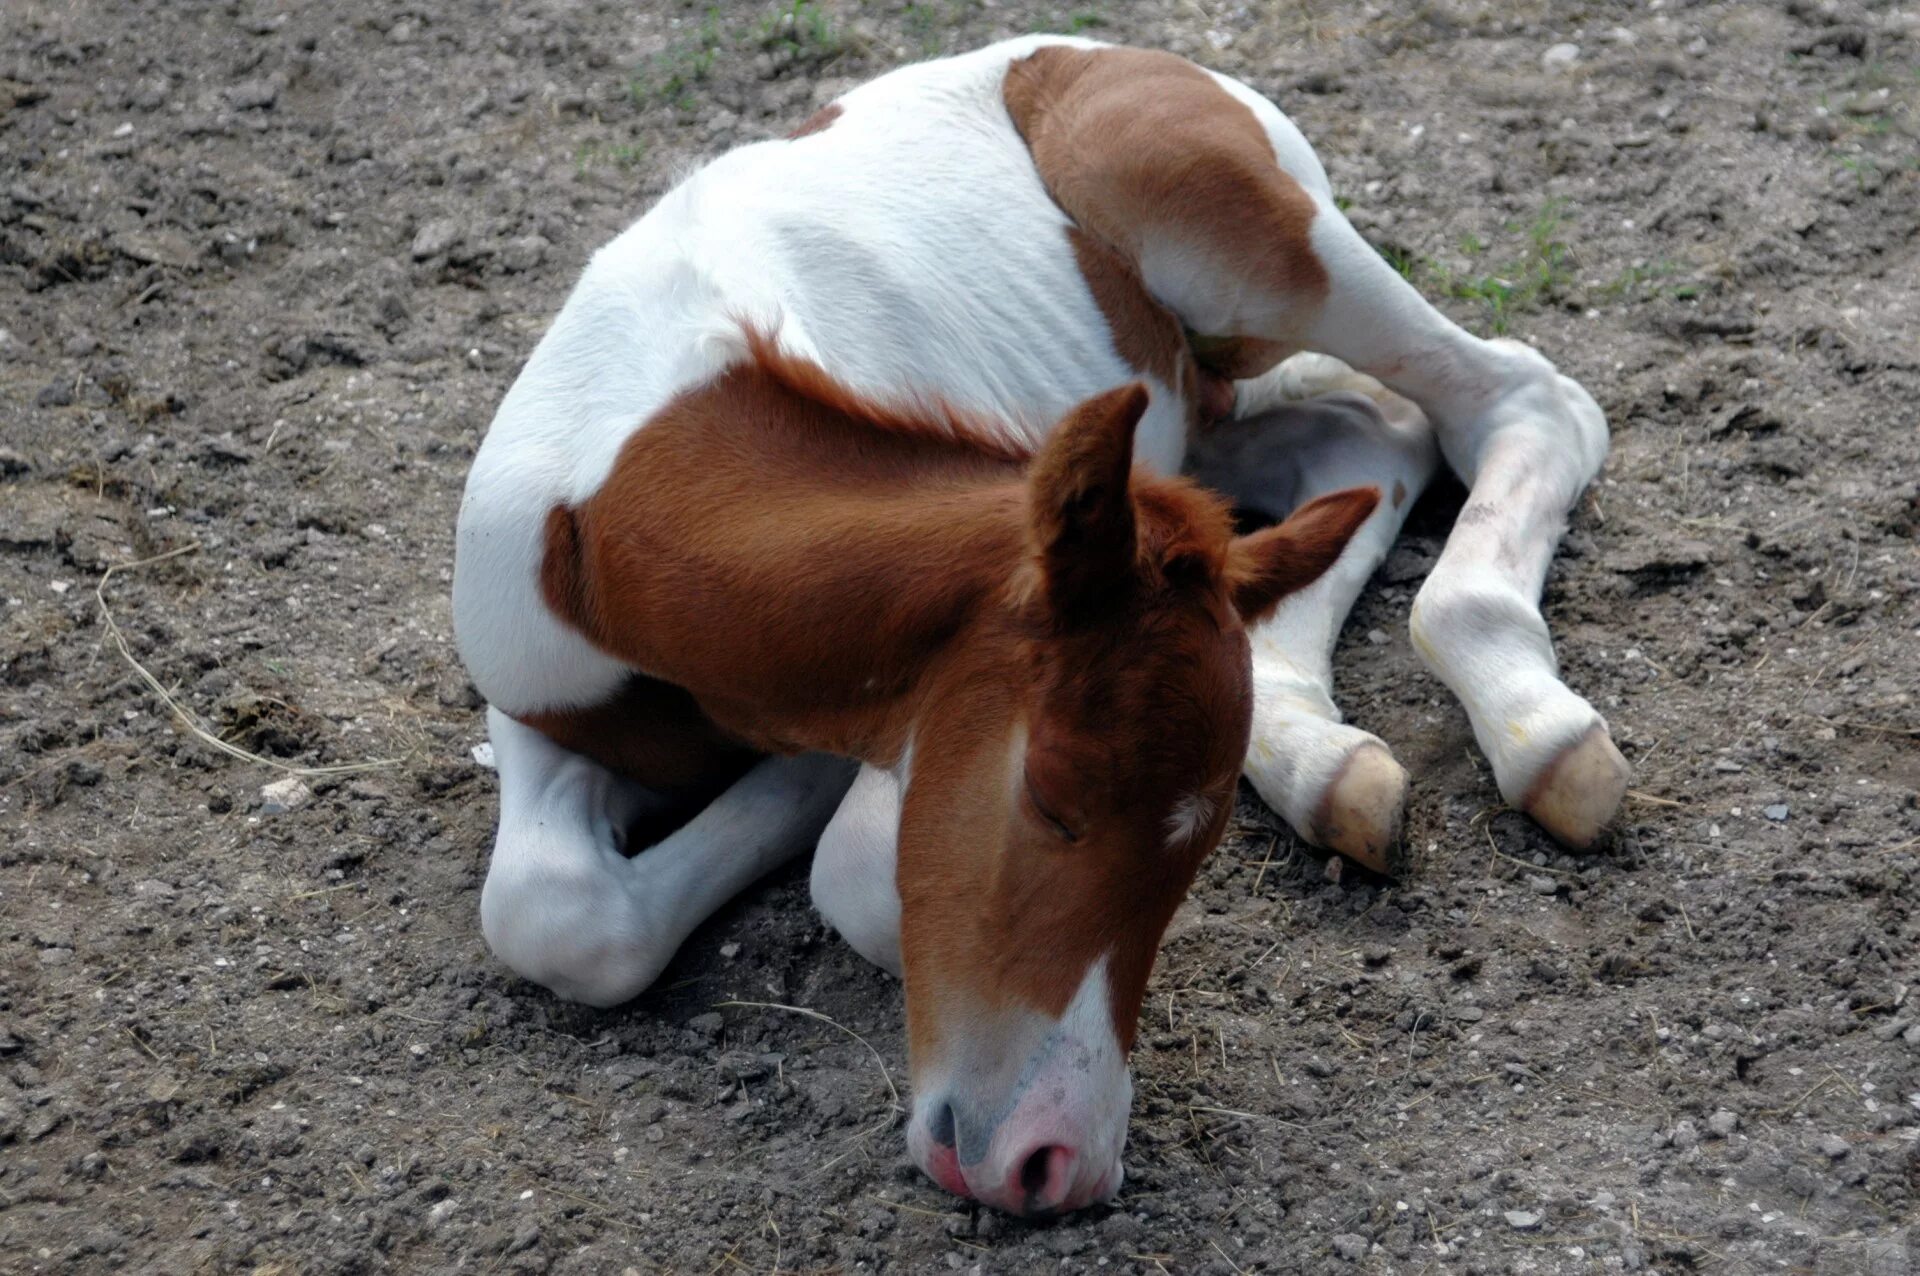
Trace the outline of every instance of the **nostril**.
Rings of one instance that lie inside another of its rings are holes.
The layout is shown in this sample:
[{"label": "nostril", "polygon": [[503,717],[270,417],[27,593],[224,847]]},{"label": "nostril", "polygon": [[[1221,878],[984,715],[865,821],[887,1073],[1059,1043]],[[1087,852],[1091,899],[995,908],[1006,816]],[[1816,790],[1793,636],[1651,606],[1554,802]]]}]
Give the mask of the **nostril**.
[{"label": "nostril", "polygon": [[1019,1189],[1029,1211],[1042,1212],[1059,1208],[1066,1199],[1074,1155],[1070,1149],[1057,1145],[1039,1147],[1022,1163],[1019,1174]]},{"label": "nostril", "polygon": [[953,1148],[956,1144],[956,1121],[951,1103],[940,1105],[929,1122],[928,1129],[929,1137],[940,1147]]}]

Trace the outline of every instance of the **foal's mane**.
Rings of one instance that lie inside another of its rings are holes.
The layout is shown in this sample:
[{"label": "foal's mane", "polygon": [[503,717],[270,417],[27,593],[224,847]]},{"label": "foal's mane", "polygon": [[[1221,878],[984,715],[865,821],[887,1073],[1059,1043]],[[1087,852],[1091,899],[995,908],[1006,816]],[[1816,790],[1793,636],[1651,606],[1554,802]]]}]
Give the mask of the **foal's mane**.
[{"label": "foal's mane", "polygon": [[743,321],[740,326],[752,367],[788,391],[881,430],[951,445],[957,444],[1004,462],[1024,464],[1033,458],[1031,444],[978,415],[967,413],[936,397],[909,393],[899,405],[882,403],[848,388],[815,362],[781,350],[775,333]]}]

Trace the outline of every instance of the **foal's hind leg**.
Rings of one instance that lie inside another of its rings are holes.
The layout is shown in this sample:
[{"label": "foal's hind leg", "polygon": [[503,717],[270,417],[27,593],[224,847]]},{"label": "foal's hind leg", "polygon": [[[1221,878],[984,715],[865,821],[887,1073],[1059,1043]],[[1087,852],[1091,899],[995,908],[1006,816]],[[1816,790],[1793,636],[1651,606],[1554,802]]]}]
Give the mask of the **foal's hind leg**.
[{"label": "foal's hind leg", "polygon": [[1462,701],[1504,796],[1569,845],[1589,845],[1611,819],[1624,795],[1628,769],[1594,708],[1562,684],[1538,601],[1550,560],[1574,501],[1599,470],[1608,445],[1605,419],[1590,395],[1519,342],[1477,340],[1444,318],[1373,252],[1335,207],[1324,173],[1293,125],[1250,89],[1169,56],[1132,50],[1048,47],[1013,65],[1007,77],[1007,106],[1055,200],[1083,227],[1133,255],[1148,290],[1200,337],[1195,350],[1244,377],[1291,349],[1333,354],[1420,405],[1436,427],[1442,454],[1472,489],[1454,534],[1415,604],[1411,630],[1417,650]]},{"label": "foal's hind leg", "polygon": [[645,990],[696,926],[752,881],[812,846],[851,780],[851,763],[818,755],[761,760],[675,833],[629,859],[622,853],[627,829],[637,820],[665,809],[672,799],[663,791],[620,776],[494,708],[487,717],[500,778],[500,826],[481,900],[482,928],[493,953],[519,974],[567,998],[603,1007],[620,1003]]},{"label": "foal's hind leg", "polygon": [[1388,850],[1397,840],[1405,800],[1406,774],[1377,736],[1344,723],[1332,697],[1331,655],[1341,628],[1360,592],[1387,552],[1438,461],[1431,428],[1418,407],[1324,355],[1298,355],[1259,379],[1240,383],[1235,419],[1215,425],[1194,442],[1188,465],[1199,480],[1232,497],[1237,505],[1276,520],[1317,495],[1354,486],[1377,485],[1384,498],[1332,567],[1311,586],[1290,596],[1252,634],[1255,708],[1245,774],[1263,800],[1305,839],[1386,872]]}]

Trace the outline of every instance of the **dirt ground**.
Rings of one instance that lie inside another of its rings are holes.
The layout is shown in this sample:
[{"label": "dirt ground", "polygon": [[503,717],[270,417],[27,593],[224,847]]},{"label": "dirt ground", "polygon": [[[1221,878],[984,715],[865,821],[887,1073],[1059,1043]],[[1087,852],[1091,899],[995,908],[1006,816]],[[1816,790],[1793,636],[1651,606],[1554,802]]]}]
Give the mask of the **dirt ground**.
[{"label": "dirt ground", "polygon": [[[1026,0],[725,7],[462,0],[314,4],[7,0],[0,18],[0,1261],[5,1273],[713,1272],[1910,1272],[1920,1267],[1920,553],[1920,9],[1880,3],[1148,3],[1060,9]],[[1117,1202],[1046,1226],[970,1211],[911,1170],[889,1086],[906,1084],[900,991],[812,915],[797,865],[704,927],[654,992],[614,1013],[565,1006],[490,961],[475,916],[495,806],[479,704],[449,645],[450,536],[465,470],[493,408],[589,254],[703,156],[785,130],[853,83],[898,63],[1033,29],[1077,30],[1194,55],[1272,95],[1315,142],[1360,227],[1453,315],[1534,340],[1595,392],[1617,431],[1606,473],[1578,514],[1547,599],[1568,681],[1603,708],[1636,773],[1612,846],[1567,856],[1499,802],[1462,714],[1409,650],[1405,611],[1461,497],[1432,494],[1350,625],[1339,674],[1349,716],[1392,742],[1415,775],[1406,875],[1338,882],[1250,796],[1172,930],[1148,996],[1125,1189]],[[267,804],[274,772],[189,736],[133,661],[213,733],[291,765],[382,764],[304,779],[311,801]]]}]

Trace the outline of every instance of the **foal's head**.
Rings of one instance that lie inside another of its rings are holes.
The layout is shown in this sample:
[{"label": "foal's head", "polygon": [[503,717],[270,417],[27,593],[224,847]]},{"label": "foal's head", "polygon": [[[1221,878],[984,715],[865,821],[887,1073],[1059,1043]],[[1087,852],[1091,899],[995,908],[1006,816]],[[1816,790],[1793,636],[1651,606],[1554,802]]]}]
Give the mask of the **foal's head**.
[{"label": "foal's head", "polygon": [[1224,505],[1187,483],[1133,472],[1131,440],[1148,399],[1136,385],[1087,401],[1056,429],[1028,472],[1028,549],[994,615],[941,673],[915,726],[899,846],[898,876],[914,1089],[909,1145],[920,1166],[948,1189],[1021,1214],[1075,1209],[1118,1188],[1131,1088],[1125,1062],[1157,945],[1170,917],[1227,823],[1251,725],[1250,653],[1245,628],[1328,567],[1378,500],[1373,488],[1322,497],[1274,528],[1235,538]]}]

